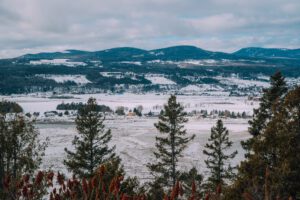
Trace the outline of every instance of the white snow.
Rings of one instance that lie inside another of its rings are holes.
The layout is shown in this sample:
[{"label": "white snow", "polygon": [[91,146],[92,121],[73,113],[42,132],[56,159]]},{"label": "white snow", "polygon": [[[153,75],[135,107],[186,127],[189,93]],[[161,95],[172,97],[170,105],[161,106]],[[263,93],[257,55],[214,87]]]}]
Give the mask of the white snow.
[{"label": "white snow", "polygon": [[171,85],[176,84],[175,82],[161,75],[157,74],[158,75],[152,74],[148,74],[144,77],[147,79],[153,83],[151,84],[167,85]]},{"label": "white snow", "polygon": [[[112,117],[108,116],[105,122],[106,126],[112,130],[112,141],[111,145],[116,145],[116,149],[117,153],[122,159],[127,175],[139,177],[141,182],[148,181],[151,177],[147,168],[146,164],[155,160],[153,152],[155,145],[155,137],[158,133],[153,124],[158,121],[158,117]],[[50,99],[45,96],[38,95],[16,96],[1,96],[0,98],[17,102],[23,107],[25,112],[39,112],[42,114],[43,112],[56,110],[56,106],[61,103],[80,102],[86,102],[89,97],[95,97],[98,103],[106,105],[114,109],[119,106],[124,106],[131,109],[139,105],[143,106],[143,113],[151,111],[157,113],[161,110],[168,99],[169,95],[158,95],[149,93],[144,95],[131,94],[127,93],[122,95],[92,94],[78,95],[73,95],[73,99]],[[69,120],[64,117],[57,117],[51,121],[47,121],[37,124],[41,134],[41,141],[50,136],[50,143],[47,149],[42,168],[46,169],[50,167],[54,170],[59,170],[69,175],[63,163],[66,156],[64,149],[66,147],[72,150],[72,140],[77,133],[73,119]],[[196,138],[191,143],[184,153],[184,157],[179,160],[179,168],[186,171],[195,166],[201,173],[205,172],[204,157],[202,153],[203,148],[210,134],[210,129],[215,123],[216,119],[204,119],[196,117],[189,117],[189,121],[186,125],[188,135],[196,134]],[[199,110],[204,109],[209,110],[228,110],[236,112],[246,111],[247,113],[251,113],[253,108],[258,106],[258,102],[249,100],[245,97],[211,96],[200,96],[178,95],[178,101],[182,103],[186,111]],[[243,151],[240,145],[240,141],[249,137],[247,130],[247,119],[224,119],[225,126],[229,129],[231,138],[233,142],[232,150],[238,150],[239,154],[232,164],[236,164],[243,159]],[[193,86],[189,86],[190,89],[198,89]]]},{"label": "white snow", "polygon": [[[153,151],[155,148],[155,137],[159,134],[153,125],[159,120],[156,118],[150,118],[146,119],[140,118],[119,118],[121,119],[105,120],[106,127],[111,129],[112,133],[112,140],[111,145],[116,145],[116,152],[121,158],[127,175],[133,176],[137,176],[142,183],[152,178],[146,166],[147,163],[155,161]],[[71,150],[73,150],[72,141],[77,132],[73,123],[55,123],[51,124],[38,124],[42,140],[47,137],[50,137],[50,143],[45,156],[42,167],[46,169],[52,166],[53,170],[59,170],[68,174],[63,162],[66,156],[64,149],[66,147]],[[178,167],[182,170],[186,171],[195,166],[201,173],[205,173],[206,170],[204,162],[205,157],[202,152],[210,133],[210,128],[214,125],[216,120],[209,120],[189,118],[189,122],[186,125],[188,136],[195,134],[195,138],[184,152],[183,157],[179,159]],[[235,165],[244,158],[242,149],[239,142],[249,137],[247,130],[248,125],[246,120],[224,120],[224,124],[230,130],[230,137],[233,142],[232,150],[238,150],[239,152],[238,156],[233,161],[233,165]]]},{"label": "white snow", "polygon": [[299,86],[300,84],[300,77],[296,78],[286,78],[286,81],[288,85],[293,86]]},{"label": "white snow", "polygon": [[123,63],[126,64],[131,64],[140,66],[143,64],[139,61],[123,61],[119,63]]},{"label": "white snow", "polygon": [[[24,96],[0,96],[1,99],[10,101],[14,101],[20,104],[23,108],[25,112],[43,112],[56,110],[56,106],[62,102],[67,103],[75,102],[76,103],[83,102],[87,102],[88,98],[92,97],[96,98],[97,102],[100,104],[106,105],[110,107],[114,110],[119,106],[124,106],[128,108],[128,109],[132,109],[140,105],[144,106],[143,112],[146,113],[150,111],[159,112],[163,107],[170,95],[165,94],[158,95],[151,93],[143,94],[139,95],[139,94],[126,93],[124,94],[115,94],[111,95],[107,94],[80,94],[76,95],[70,94],[63,94],[66,96],[73,96],[73,98],[67,99],[57,99],[47,98],[47,96],[30,95]],[[256,101],[250,100],[246,97],[231,97],[222,95],[216,96],[208,96],[186,95],[178,95],[178,101],[182,103],[188,113],[189,112],[195,110],[206,110],[210,111],[215,109],[216,110],[229,110],[235,112],[244,112],[251,114],[254,108],[258,106],[258,102]],[[52,95],[48,95],[49,98]]]},{"label": "white snow", "polygon": [[118,79],[124,78],[125,77],[129,77],[134,80],[136,80],[136,76],[138,75],[132,72],[124,72],[126,73],[122,72],[100,72],[101,75],[105,77],[112,77]]},{"label": "white snow", "polygon": [[194,93],[204,92],[219,91],[223,91],[223,88],[219,87],[221,86],[217,86],[213,84],[200,84],[196,85],[189,85],[184,87],[180,89],[180,91],[186,94],[188,93],[192,93],[196,92]]},{"label": "white snow", "polygon": [[242,79],[238,77],[233,76],[231,77],[226,77],[216,76],[218,77],[214,77],[222,83],[228,85],[236,85],[240,88],[244,88],[253,86],[262,87],[269,87],[269,82],[265,81],[249,80]]},{"label": "white snow", "polygon": [[164,52],[163,51],[155,52],[151,51],[150,54],[157,56],[162,55],[164,55]]},{"label": "white snow", "polygon": [[76,83],[76,84],[83,85],[91,82],[85,77],[87,76],[83,75],[52,75],[46,74],[44,75],[38,75],[36,76],[42,77],[44,78],[53,80],[58,83],[63,83],[68,81],[72,81]]},{"label": "white snow", "polygon": [[67,59],[54,59],[50,60],[46,59],[40,59],[42,60],[38,60],[30,61],[31,66],[32,65],[41,65],[45,64],[52,65],[62,65],[70,67],[82,66],[86,66],[87,64],[83,62],[78,62],[70,61]]}]

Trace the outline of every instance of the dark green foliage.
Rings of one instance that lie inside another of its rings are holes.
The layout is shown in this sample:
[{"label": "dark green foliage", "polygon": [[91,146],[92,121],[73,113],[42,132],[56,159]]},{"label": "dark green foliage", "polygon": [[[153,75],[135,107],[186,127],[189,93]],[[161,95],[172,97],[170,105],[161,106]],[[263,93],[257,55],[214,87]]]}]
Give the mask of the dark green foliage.
[{"label": "dark green foliage", "polygon": [[[105,168],[105,172],[103,176],[103,181],[105,185],[105,188],[109,188],[110,186],[111,181],[116,177],[123,177],[125,176],[125,172],[122,163],[121,165],[121,160],[120,158],[116,156],[103,164],[104,168]],[[140,193],[142,189],[140,188],[139,183],[139,182],[136,177],[127,177],[126,179],[125,177],[120,186],[120,189],[122,193],[125,193],[132,196]],[[98,172],[99,172],[100,168],[97,168]]]},{"label": "dark green foliage", "polygon": [[300,86],[288,93],[280,105],[277,105],[276,110],[273,111],[273,116],[265,128],[263,132],[256,137],[252,144],[252,152],[245,162],[243,161],[239,169],[238,177],[228,195],[233,195],[233,194],[241,196],[244,192],[248,192],[258,199],[262,197],[265,193],[266,177],[265,172],[268,168],[268,179],[267,177],[270,199],[274,199],[278,196],[283,199],[288,199],[289,195],[296,199],[300,199],[300,186],[299,182],[300,166],[299,168],[300,157],[299,153],[300,147]]},{"label": "dark green foliage", "polygon": [[118,115],[125,115],[125,110],[124,112],[125,108],[122,106],[120,106],[116,108],[115,113]]},{"label": "dark green foliage", "polygon": [[300,199],[300,159],[300,87],[297,88],[288,93],[282,105],[282,107],[275,115],[273,120],[271,121],[264,134],[264,140],[262,140],[260,144],[255,144],[255,151],[262,152],[262,158],[266,159],[268,167],[270,170],[270,190],[274,196],[277,194],[284,198],[291,196],[295,199]]},{"label": "dark green foliage", "polygon": [[0,101],[0,114],[13,113],[19,113],[23,112],[23,111],[22,107],[18,104],[14,102],[4,101]]},{"label": "dark green foliage", "polygon": [[273,57],[284,58],[282,57],[291,58],[299,58],[300,56],[300,49],[287,49],[269,48],[251,47],[247,47],[249,48],[243,48],[234,53],[234,55],[245,57],[267,58]]},{"label": "dark green foliage", "polygon": [[163,188],[165,186],[157,179],[153,181],[154,182],[149,183],[150,188],[148,192],[147,193],[147,199],[152,199],[150,200],[159,199],[163,199],[163,198],[165,194],[165,192]]},{"label": "dark green foliage", "polygon": [[98,110],[98,106],[94,98],[90,98],[87,103],[83,108],[79,110],[76,120],[76,126],[78,133],[74,138],[73,143],[75,150],[74,152],[67,149],[65,149],[67,154],[67,158],[64,163],[68,169],[75,174],[81,177],[92,177],[95,171],[100,165],[105,163],[116,157],[114,155],[115,146],[111,147],[107,146],[111,139],[112,135],[110,130],[105,130],[104,119],[102,115]]},{"label": "dark green foliage", "polygon": [[277,194],[282,196],[283,198],[287,198],[291,195],[297,200],[300,196],[300,164],[299,166],[300,158],[299,152],[300,148],[300,86],[294,90],[288,93],[280,108],[274,115],[265,130],[254,143],[253,146],[254,155],[250,159],[260,160],[265,169],[269,168],[270,173],[269,188],[270,186],[271,195],[275,198]]},{"label": "dark green foliage", "polygon": [[246,160],[241,162],[236,180],[228,193],[229,196],[233,196],[240,197],[245,192],[252,194],[254,198],[260,198],[265,194],[264,187],[266,183],[265,176],[266,169],[269,169],[268,181],[271,199],[274,199],[278,195],[287,199],[290,194],[294,197],[298,195],[299,187],[299,179],[298,175],[300,172],[299,164],[300,160],[299,155],[300,142],[299,137],[300,130],[299,126],[300,100],[300,91],[299,87],[291,91],[285,96],[287,89],[284,79],[281,74],[278,72],[271,77],[271,87],[265,90],[259,107],[255,112],[253,120],[250,123],[251,126],[249,130],[253,137],[242,144],[247,151]]},{"label": "dark green foliage", "polygon": [[24,117],[19,116],[16,114],[6,117],[0,114],[0,180],[0,198],[2,191],[3,187],[2,182],[5,174],[15,180],[19,178],[26,173],[33,173],[40,166],[45,149],[47,146],[47,141],[42,144],[38,138],[39,133],[34,126],[32,122],[24,119]]},{"label": "dark green foliage", "polygon": [[205,150],[202,152],[208,157],[205,161],[207,168],[210,173],[209,177],[207,181],[210,188],[214,190],[219,184],[224,185],[233,178],[233,168],[230,164],[230,160],[236,156],[237,150],[232,153],[226,153],[232,145],[232,143],[229,139],[229,132],[223,124],[222,120],[218,120],[215,126],[211,128],[211,134],[207,144],[205,146]]},{"label": "dark green foliage", "polygon": [[[77,103],[71,102],[73,103],[64,103],[58,104],[56,109],[59,110],[79,110],[83,108],[83,107],[87,105],[82,103],[83,102]],[[96,111],[99,112],[112,112],[112,109],[111,111],[110,107],[103,105],[97,105],[96,107]]]},{"label": "dark green foliage", "polygon": [[93,73],[89,73],[91,74],[87,74],[87,79],[88,79],[94,83],[91,85],[100,86],[103,88],[109,88],[117,84],[125,84],[129,85],[130,84],[134,85],[139,84],[151,84],[151,82],[143,77],[141,76],[137,77],[137,80],[132,79],[128,77],[121,78],[107,77],[103,76],[98,73],[97,74]]},{"label": "dark green foliage", "polygon": [[265,129],[268,123],[272,118],[274,116],[274,112],[279,109],[280,103],[283,99],[287,91],[287,86],[284,78],[281,73],[282,72],[277,72],[271,76],[270,79],[270,87],[266,89],[263,90],[263,95],[260,100],[260,103],[259,108],[253,110],[253,119],[249,121],[249,132],[252,136],[251,138],[245,141],[242,141],[241,143],[243,147],[246,151],[246,157],[248,157],[251,151],[251,146],[254,141],[256,136],[260,135]]},{"label": "dark green foliage", "polygon": [[184,125],[187,121],[186,114],[182,105],[178,103],[175,96],[172,94],[159,117],[159,122],[155,124],[155,126],[162,136],[156,136],[156,151],[154,152],[155,158],[158,160],[154,163],[150,163],[147,165],[155,179],[154,185],[162,184],[170,189],[170,187],[174,186],[176,181],[180,177],[180,173],[177,169],[178,158],[182,157],[182,153],[189,143],[195,136],[187,137],[186,132]]},{"label": "dark green foliage", "polygon": [[254,109],[254,111],[253,120],[250,120],[249,123],[250,124],[249,131],[252,136],[256,136],[260,134],[262,132],[273,115],[273,107],[274,103],[275,103],[282,100],[287,91],[287,86],[283,76],[282,76],[281,72],[276,72],[275,74],[271,76],[270,81],[270,88],[264,90],[263,92],[264,92],[262,97],[260,101],[260,105],[258,109]]},{"label": "dark green foliage", "polygon": [[188,196],[192,196],[192,192],[193,184],[195,184],[196,193],[195,195],[200,197],[201,196],[203,195],[203,175],[199,174],[196,168],[194,166],[190,171],[186,172],[183,172],[180,176],[179,180],[181,181],[185,195]]},{"label": "dark green foliage", "polygon": [[133,112],[138,116],[141,117],[142,116],[142,112],[143,108],[142,106],[137,106],[139,107],[134,108]]}]

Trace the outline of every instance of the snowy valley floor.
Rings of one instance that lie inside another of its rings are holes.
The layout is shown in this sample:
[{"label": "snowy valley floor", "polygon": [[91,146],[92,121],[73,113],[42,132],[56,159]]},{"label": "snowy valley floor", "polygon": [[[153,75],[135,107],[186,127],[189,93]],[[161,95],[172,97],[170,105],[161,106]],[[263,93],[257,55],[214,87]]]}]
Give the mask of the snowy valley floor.
[{"label": "snowy valley floor", "polygon": [[[63,164],[65,156],[64,148],[72,149],[72,140],[76,132],[74,121],[74,117],[71,118],[67,116],[49,118],[45,117],[43,113],[47,111],[55,111],[57,105],[61,103],[82,102],[86,102],[89,97],[95,97],[99,104],[103,104],[109,106],[114,110],[119,106],[126,106],[128,110],[140,105],[144,107],[143,114],[150,111],[158,113],[167,101],[169,95],[143,94],[124,94],[120,95],[96,94],[74,95],[65,94],[73,98],[61,99],[49,98],[52,94],[28,94],[30,95],[6,96],[0,96],[0,98],[10,101],[15,101],[23,107],[25,113],[40,112],[41,115],[37,121],[37,127],[41,134],[41,139],[50,138],[50,143],[45,156],[42,167],[46,169],[50,167],[54,170],[58,170],[68,174],[66,169]],[[146,181],[151,178],[145,164],[154,160],[153,152],[155,144],[155,137],[158,133],[153,124],[158,121],[158,117],[118,117],[113,115],[106,118],[105,125],[112,130],[112,145],[116,145],[116,150],[118,154],[122,159],[127,175],[134,176],[138,176],[141,182]],[[183,104],[187,112],[204,109],[209,112],[214,109],[219,110],[227,110],[241,113],[244,111],[251,116],[253,108],[258,107],[258,102],[250,100],[246,97],[230,97],[223,94],[218,94],[215,96],[198,96],[182,95],[178,96],[178,101]],[[202,152],[205,144],[210,134],[210,128],[215,125],[216,119],[204,119],[197,116],[189,117],[189,121],[186,126],[188,134],[195,134],[196,138],[192,141],[184,153],[183,157],[180,161],[179,166],[182,170],[187,171],[195,166],[200,172],[205,173],[204,157]],[[239,153],[232,163],[234,165],[239,163],[243,159],[244,154],[239,142],[249,137],[247,130],[248,126],[247,119],[224,119],[224,123],[230,132],[230,138],[234,143],[231,151],[238,150]]]},{"label": "snowy valley floor", "polygon": [[[141,182],[147,181],[150,177],[146,165],[148,162],[152,162],[154,159],[152,152],[154,149],[155,137],[158,133],[153,125],[157,120],[157,118],[125,118],[123,119],[107,120],[106,123],[107,127],[111,128],[113,137],[112,144],[116,146],[117,153],[122,159],[127,175],[134,176],[138,176]],[[74,123],[61,123],[45,123],[36,125],[40,131],[42,140],[46,137],[50,137],[50,144],[46,151],[46,155],[44,159],[43,168],[47,169],[50,167],[55,170],[59,170],[68,173],[62,163],[65,157],[64,148],[72,149],[71,142],[76,132]],[[204,157],[202,151],[210,133],[210,128],[215,124],[215,120],[211,119],[204,119],[190,118],[188,123],[186,126],[189,135],[195,134],[196,136],[184,153],[184,157],[180,160],[179,165],[182,170],[187,171],[194,166],[203,173],[205,173]],[[230,139],[234,142],[232,150],[238,150],[239,153],[232,164],[236,164],[243,159],[243,152],[240,145],[240,141],[245,139],[249,136],[247,132],[247,120],[235,119],[225,120],[224,122],[230,132]]]}]

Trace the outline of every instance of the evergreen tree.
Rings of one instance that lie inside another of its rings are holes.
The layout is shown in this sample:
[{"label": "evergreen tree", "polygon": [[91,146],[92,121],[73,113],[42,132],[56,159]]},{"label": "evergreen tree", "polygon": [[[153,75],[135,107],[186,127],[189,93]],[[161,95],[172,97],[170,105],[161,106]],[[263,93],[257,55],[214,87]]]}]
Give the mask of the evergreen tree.
[{"label": "evergreen tree", "polygon": [[263,94],[260,100],[259,108],[253,110],[253,119],[249,121],[249,123],[250,127],[248,128],[249,132],[252,136],[251,138],[245,141],[242,141],[241,143],[243,147],[246,151],[246,157],[249,157],[250,153],[252,149],[251,145],[252,145],[254,141],[256,136],[260,135],[265,129],[268,123],[272,118],[274,116],[274,112],[279,109],[280,102],[282,102],[286,93],[287,93],[287,86],[284,78],[281,73],[279,71],[270,77],[270,87],[263,90]]},{"label": "evergreen tree", "polygon": [[0,198],[5,199],[3,192],[3,177],[10,177],[11,181],[15,181],[21,177],[24,173],[32,174],[37,169],[38,169],[42,161],[42,157],[44,156],[45,149],[48,144],[48,139],[44,142],[42,142],[38,139],[39,133],[34,126],[32,121],[25,120],[25,119],[21,114],[17,114],[9,113],[8,115],[4,114],[0,114]]},{"label": "evergreen tree", "polygon": [[159,122],[155,124],[155,126],[162,136],[156,137],[156,150],[154,154],[158,162],[147,165],[155,179],[154,183],[157,185],[161,184],[169,188],[174,186],[176,182],[179,178],[180,173],[177,169],[178,160],[182,155],[183,150],[187,147],[187,144],[196,136],[186,137],[186,131],[183,125],[189,120],[186,118],[186,114],[182,105],[176,101],[176,95],[172,95],[168,100],[168,102],[164,107],[159,117]]},{"label": "evergreen tree", "polygon": [[260,105],[258,109],[254,109],[253,119],[249,121],[250,126],[249,128],[249,132],[252,136],[256,136],[263,132],[267,124],[273,116],[273,111],[272,107],[276,101],[282,101],[287,91],[287,86],[284,78],[281,73],[279,71],[270,77],[270,88],[264,89],[262,98],[260,100]]},{"label": "evergreen tree", "polygon": [[79,110],[76,120],[76,127],[79,135],[74,137],[73,144],[75,147],[75,152],[65,149],[67,155],[67,159],[63,161],[67,168],[75,174],[81,177],[91,177],[99,166],[116,157],[114,152],[115,146],[110,148],[108,144],[111,140],[112,136],[110,130],[105,130],[104,122],[104,118],[97,108],[97,104],[95,98],[90,98],[87,103],[83,108]]},{"label": "evergreen tree", "polygon": [[203,196],[204,191],[203,190],[203,175],[199,174],[197,169],[194,167],[190,169],[190,171],[182,173],[180,176],[180,180],[182,184],[185,196],[189,196],[188,197],[192,196],[192,192],[194,186],[196,191],[195,198],[197,199]]},{"label": "evergreen tree", "polygon": [[[105,163],[103,165],[105,169],[105,173],[103,176],[103,181],[105,184],[105,188],[109,188],[112,180],[117,177],[124,177],[125,175],[125,173],[123,165],[121,164],[121,160],[120,158],[116,156]],[[123,180],[120,186],[120,189],[122,193],[126,193],[128,195],[135,196],[133,195],[138,195],[141,191],[142,190],[139,185],[139,182],[136,177],[127,177],[127,178]]]},{"label": "evergreen tree", "polygon": [[236,157],[237,151],[226,155],[226,151],[232,146],[232,141],[229,140],[229,132],[223,124],[222,120],[218,120],[215,126],[211,128],[211,134],[208,140],[210,142],[206,144],[203,153],[209,157],[205,161],[207,167],[210,171],[210,175],[208,179],[208,184],[211,189],[216,189],[219,184],[224,185],[226,184],[226,180],[230,180],[233,176],[233,169],[230,164],[230,160]]},{"label": "evergreen tree", "polygon": [[[287,199],[291,196],[294,199],[300,199],[300,164],[300,153],[299,155],[300,147],[300,86],[288,93],[286,97],[279,107],[276,108],[273,112],[274,115],[262,133],[253,141],[252,148],[253,153],[249,156],[247,160],[242,162],[238,173],[238,177],[228,195],[233,196],[240,197],[245,192],[250,193],[254,199],[262,199],[265,194],[265,187],[268,187],[268,196],[272,199]],[[268,168],[268,176],[266,180],[265,171]]]},{"label": "evergreen tree", "polygon": [[299,166],[300,158],[299,152],[300,150],[300,86],[287,94],[286,98],[278,110],[274,112],[274,116],[263,133],[259,136],[259,140],[255,141],[253,148],[254,154],[252,159],[260,159],[263,163],[264,168],[269,168],[269,185],[270,195],[273,200],[278,195],[286,199],[291,196],[295,199],[300,199],[300,164]]},{"label": "evergreen tree", "polygon": [[14,113],[22,113],[23,111],[22,107],[18,104],[14,102],[4,101],[0,101],[0,112],[1,114]]}]

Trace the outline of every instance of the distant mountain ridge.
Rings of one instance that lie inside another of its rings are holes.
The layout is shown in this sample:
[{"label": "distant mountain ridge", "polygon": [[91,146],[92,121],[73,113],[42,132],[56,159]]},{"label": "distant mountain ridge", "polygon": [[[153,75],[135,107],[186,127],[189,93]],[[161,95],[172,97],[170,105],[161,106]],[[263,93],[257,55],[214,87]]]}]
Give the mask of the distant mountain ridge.
[{"label": "distant mountain ridge", "polygon": [[266,58],[300,58],[300,49],[289,49],[273,48],[269,48],[253,47],[249,47],[247,48],[243,48],[233,53],[235,55],[245,57]]},{"label": "distant mountain ridge", "polygon": [[[272,49],[252,47],[245,48],[233,53],[229,53],[210,51],[193,46],[184,45],[150,50],[128,47],[120,47],[97,51],[86,51],[71,49],[60,52],[43,52],[35,54],[29,54],[11,59],[0,59],[0,94],[13,94],[51,91],[61,93],[85,93],[110,92],[114,93],[133,92],[165,92],[170,90],[180,93],[182,88],[195,91],[200,94],[213,91],[224,92],[234,95],[249,95],[258,94],[261,87],[265,85],[266,79],[276,71],[281,71],[287,77],[292,77],[291,83],[298,84],[300,75],[300,58],[299,49]],[[239,82],[244,80],[244,86]]]},{"label": "distant mountain ridge", "polygon": [[300,59],[300,49],[291,49],[269,48],[251,47],[243,48],[233,53],[216,52],[212,51],[205,50],[194,46],[183,45],[181,46],[175,46],[158,49],[150,50],[146,50],[137,48],[129,47],[122,47],[114,48],[98,51],[67,50],[64,52],[49,52],[33,54],[27,54],[17,58],[18,59],[60,59],[87,60],[117,61],[138,61],[161,60],[167,60],[178,61],[192,59],[196,60],[199,59],[227,59],[250,58],[277,58]]}]

